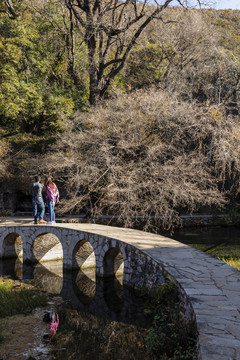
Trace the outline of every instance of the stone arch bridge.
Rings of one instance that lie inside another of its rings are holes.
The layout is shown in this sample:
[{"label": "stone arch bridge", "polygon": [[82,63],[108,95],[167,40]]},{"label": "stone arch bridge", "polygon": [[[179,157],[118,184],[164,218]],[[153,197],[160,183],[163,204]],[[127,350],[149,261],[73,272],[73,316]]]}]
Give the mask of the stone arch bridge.
[{"label": "stone arch bridge", "polygon": [[[110,275],[120,276],[123,282],[130,286],[138,288],[144,283],[150,287],[174,278],[178,287],[180,297],[185,310],[185,318],[196,320],[199,333],[198,341],[199,345],[198,358],[204,360],[240,360],[240,273],[232,267],[197,250],[171,239],[158,235],[135,230],[92,224],[59,224],[55,226],[39,225],[7,225],[3,223],[0,226],[0,258],[21,257],[23,262],[41,262],[47,260],[62,259],[64,268],[67,269],[95,267],[97,276],[102,277]],[[49,245],[46,235],[50,235],[58,240]]]}]

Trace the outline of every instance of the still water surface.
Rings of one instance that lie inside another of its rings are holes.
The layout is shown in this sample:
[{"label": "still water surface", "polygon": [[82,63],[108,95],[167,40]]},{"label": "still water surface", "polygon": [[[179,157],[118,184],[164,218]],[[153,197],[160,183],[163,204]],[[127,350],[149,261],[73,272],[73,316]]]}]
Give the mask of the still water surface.
[{"label": "still water surface", "polygon": [[14,279],[26,282],[31,282],[34,287],[52,294],[61,296],[64,301],[65,306],[69,308],[90,313],[94,315],[118,321],[130,323],[141,327],[147,326],[147,322],[143,312],[143,302],[139,292],[122,284],[120,279],[116,278],[110,278],[104,279],[96,277],[94,268],[83,271],[79,270],[73,271],[64,271],[62,265],[62,261],[51,261],[30,265],[25,265],[18,259],[7,259],[0,262],[0,275],[10,277]]},{"label": "still water surface", "polygon": [[127,360],[131,359],[135,360],[150,359],[146,353],[145,342],[146,332],[150,325],[150,320],[145,316],[143,299],[138,292],[122,284],[121,279],[113,278],[104,279],[96,277],[94,268],[84,271],[63,271],[62,261],[54,261],[39,263],[31,266],[25,265],[18,259],[9,259],[0,261],[0,275],[25,282],[31,282],[34,287],[47,292],[63,299],[63,303],[60,309],[60,324],[55,343],[56,348],[60,348],[51,359],[62,360],[111,360]]},{"label": "still water surface", "polygon": [[203,251],[208,251],[209,249],[213,249],[220,246],[222,250],[225,250],[226,255],[231,252],[231,249],[238,249],[239,246],[239,253],[240,251],[240,228],[234,227],[218,227],[214,228],[185,228],[176,230],[173,234],[163,234],[183,243]]}]

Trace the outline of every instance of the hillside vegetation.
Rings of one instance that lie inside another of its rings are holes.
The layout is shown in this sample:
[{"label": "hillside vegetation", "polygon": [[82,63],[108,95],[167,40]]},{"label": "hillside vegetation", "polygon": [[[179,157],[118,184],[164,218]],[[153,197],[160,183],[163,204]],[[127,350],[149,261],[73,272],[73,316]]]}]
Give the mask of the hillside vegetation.
[{"label": "hillside vegetation", "polygon": [[[240,124],[239,120],[240,102],[239,90],[240,72],[240,11],[229,10],[166,8],[159,19],[154,19],[144,30],[129,53],[123,67],[113,78],[108,88],[94,105],[90,105],[90,88],[89,55],[80,25],[71,18],[71,9],[60,7],[53,1],[25,1],[15,1],[17,16],[14,20],[4,12],[0,13],[0,166],[1,188],[2,195],[12,189],[26,196],[32,176],[38,173],[42,175],[50,174],[59,186],[62,200],[58,211],[62,213],[85,213],[92,217],[99,215],[117,216],[120,224],[127,226],[136,226],[138,222],[146,229],[158,227],[170,228],[180,225],[179,214],[197,212],[203,209],[214,213],[223,205],[229,208],[235,208],[239,200],[240,148]],[[109,65],[114,62],[114,51],[123,39],[115,37],[108,54]],[[98,57],[104,56],[99,50]]]}]

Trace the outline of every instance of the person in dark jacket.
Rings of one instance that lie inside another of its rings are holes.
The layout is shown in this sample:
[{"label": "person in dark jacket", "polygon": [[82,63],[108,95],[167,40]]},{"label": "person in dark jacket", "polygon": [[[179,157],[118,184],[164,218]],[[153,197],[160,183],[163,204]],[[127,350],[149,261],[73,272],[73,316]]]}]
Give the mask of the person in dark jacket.
[{"label": "person in dark jacket", "polygon": [[42,192],[44,185],[40,182],[41,180],[39,176],[35,176],[34,181],[30,186],[30,190],[32,195],[32,201],[33,211],[34,223],[36,224],[38,223],[37,218],[38,220],[38,212],[39,214],[39,223],[41,224],[45,224],[46,222],[45,220],[44,222],[45,207],[42,195]]}]

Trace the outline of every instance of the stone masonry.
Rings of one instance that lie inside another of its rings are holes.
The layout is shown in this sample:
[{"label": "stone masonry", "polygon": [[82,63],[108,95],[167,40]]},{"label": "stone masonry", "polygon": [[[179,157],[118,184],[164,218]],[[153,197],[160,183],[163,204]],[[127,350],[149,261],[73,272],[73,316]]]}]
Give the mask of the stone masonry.
[{"label": "stone masonry", "polygon": [[[135,230],[92,224],[59,224],[55,226],[37,225],[25,225],[3,221],[0,225],[0,257],[4,255],[5,240],[11,233],[21,237],[23,246],[23,260],[34,260],[32,245],[36,237],[43,234],[52,233],[59,239],[62,247],[63,267],[71,268],[74,260],[73,255],[79,243],[88,241],[91,245],[95,254],[96,272],[99,276],[104,276],[104,271],[108,254],[121,254],[124,263],[123,272],[123,280],[129,285],[138,287],[144,282],[150,287],[163,282],[168,278],[176,280],[182,300],[185,305],[185,317],[190,318],[195,317],[199,333],[199,359],[206,360],[240,360],[240,273],[228,265],[204,253],[171,239],[158,235]],[[51,257],[55,255],[51,252]]]}]

